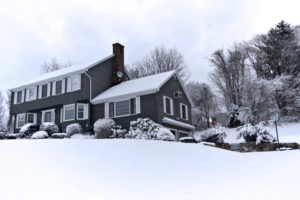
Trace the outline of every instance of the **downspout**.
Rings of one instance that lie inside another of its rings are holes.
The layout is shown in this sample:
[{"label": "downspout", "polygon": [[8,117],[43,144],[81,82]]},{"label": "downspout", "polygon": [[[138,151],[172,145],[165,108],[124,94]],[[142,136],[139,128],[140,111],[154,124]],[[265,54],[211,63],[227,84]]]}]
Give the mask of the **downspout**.
[{"label": "downspout", "polygon": [[84,73],[86,76],[87,74],[88,79],[89,77],[90,85],[90,103],[92,99],[92,80],[91,76],[87,73],[86,72],[85,70]]}]

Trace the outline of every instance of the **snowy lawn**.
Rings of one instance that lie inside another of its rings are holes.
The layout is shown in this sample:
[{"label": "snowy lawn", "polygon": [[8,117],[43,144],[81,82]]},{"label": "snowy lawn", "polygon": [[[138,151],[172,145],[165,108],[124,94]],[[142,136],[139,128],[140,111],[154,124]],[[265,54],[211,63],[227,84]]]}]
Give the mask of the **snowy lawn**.
[{"label": "snowy lawn", "polygon": [[264,199],[299,199],[299,187],[300,151],[296,150],[292,151],[253,153],[239,153],[206,146],[199,144],[187,144],[172,142],[120,139],[101,140],[85,139],[72,140],[68,139],[57,140],[53,139],[44,140],[0,140],[1,161],[0,168],[1,173],[0,182],[0,199],[50,200],[57,199],[87,199],[92,200],[126,199],[131,200],[164,199],[198,199],[220,200],[229,199],[245,200]]}]

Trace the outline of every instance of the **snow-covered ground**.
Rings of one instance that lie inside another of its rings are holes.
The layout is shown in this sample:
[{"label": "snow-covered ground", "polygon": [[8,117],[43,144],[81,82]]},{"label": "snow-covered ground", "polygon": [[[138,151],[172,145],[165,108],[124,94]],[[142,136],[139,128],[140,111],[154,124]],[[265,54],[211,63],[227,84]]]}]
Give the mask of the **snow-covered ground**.
[{"label": "snow-covered ground", "polygon": [[[199,199],[220,200],[235,199],[240,200],[283,199],[296,200],[300,199],[299,188],[300,151],[296,150],[290,151],[275,152],[241,153],[228,151],[199,144],[188,144],[173,142],[121,139],[63,139],[59,140],[51,139],[44,140],[0,140],[1,161],[0,166],[0,199],[6,200],[17,199],[33,200],[62,199],[102,199],[106,200],[115,199],[145,200],[150,199],[185,199]],[[280,135],[290,135],[299,141],[300,133],[298,137],[300,125],[289,125],[284,134],[283,127],[279,129]]]}]

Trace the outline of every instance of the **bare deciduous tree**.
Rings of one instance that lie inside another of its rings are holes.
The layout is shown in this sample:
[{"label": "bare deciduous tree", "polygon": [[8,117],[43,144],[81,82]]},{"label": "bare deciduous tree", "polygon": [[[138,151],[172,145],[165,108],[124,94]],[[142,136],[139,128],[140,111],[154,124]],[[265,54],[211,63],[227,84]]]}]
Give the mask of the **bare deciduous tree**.
[{"label": "bare deciduous tree", "polygon": [[5,99],[2,93],[2,91],[0,91],[0,131],[5,131],[6,129],[6,111],[4,103],[5,103]]},{"label": "bare deciduous tree", "polygon": [[180,76],[185,83],[187,81],[189,77],[189,73],[187,69],[187,65],[185,63],[183,55],[176,50],[178,49],[174,48],[166,49],[165,47],[161,46],[162,47],[157,47],[147,55],[143,58],[133,63],[129,69],[132,78],[137,78],[146,76],[160,73],[173,70],[177,70]]},{"label": "bare deciduous tree", "polygon": [[53,58],[48,62],[44,62],[41,66],[41,73],[43,74],[58,70],[63,68],[68,67],[72,65],[71,61],[69,61],[66,63],[62,63],[58,62],[58,60],[54,58]]},{"label": "bare deciduous tree", "polygon": [[209,123],[210,118],[218,109],[218,105],[216,96],[213,93],[211,89],[208,85],[204,83],[195,82],[191,82],[187,84],[187,89],[192,100],[195,108],[196,109],[205,117],[208,129],[210,126],[210,121]]}]

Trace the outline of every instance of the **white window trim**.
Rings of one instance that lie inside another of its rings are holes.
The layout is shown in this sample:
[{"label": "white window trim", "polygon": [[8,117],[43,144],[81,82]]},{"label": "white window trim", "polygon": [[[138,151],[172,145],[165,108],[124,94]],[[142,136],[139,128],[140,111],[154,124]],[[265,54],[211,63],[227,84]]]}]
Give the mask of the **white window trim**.
[{"label": "white window trim", "polygon": [[[181,119],[188,120],[189,119],[188,112],[188,106],[186,104],[180,103],[180,115]],[[182,106],[186,107],[185,108],[186,114],[186,118],[183,118]]]},{"label": "white window trim", "polygon": [[22,127],[23,126],[18,126],[19,124],[18,125],[19,119],[19,118],[22,114],[24,116],[24,126],[26,123],[26,114],[25,113],[21,113],[21,114],[17,114],[16,121],[16,128],[18,129]]},{"label": "white window trim", "polygon": [[[24,102],[24,90],[17,90],[19,91],[15,91],[14,96],[14,104],[20,104]],[[21,102],[17,103],[17,93],[21,91],[22,93],[21,98]]]},{"label": "white window trim", "polygon": [[[123,99],[122,99],[115,101],[105,102],[104,106],[105,106],[104,110],[105,110],[104,116],[106,117],[104,118],[109,118],[109,103],[114,103],[114,116],[111,118],[117,118],[129,116],[133,116],[141,113],[141,105],[140,96],[136,97],[129,98]],[[131,114],[130,111],[130,104],[129,107],[129,114],[124,115],[116,116],[116,102],[125,101],[129,101],[129,105],[130,103],[130,99],[135,99],[136,108],[135,111],[136,111],[135,114]]]},{"label": "white window trim", "polygon": [[[33,101],[37,99],[37,87],[35,86],[36,87],[31,87],[27,89],[26,90],[26,100],[25,98],[26,102]],[[33,99],[28,99],[30,98],[29,94],[29,90],[31,89],[34,89],[34,95]]]},{"label": "white window trim", "polygon": [[[65,93],[65,79],[61,79],[59,80],[54,80],[52,83],[52,96],[57,96]],[[59,82],[57,81],[62,81],[62,90],[60,94],[57,94],[56,91],[56,82]]]},{"label": "white window trim", "polygon": [[34,116],[34,118],[33,123],[37,123],[37,114],[35,113],[27,113],[26,118],[26,122],[29,123],[28,120],[28,116],[29,114],[33,114]]},{"label": "white window trim", "polygon": [[[77,110],[76,108],[77,112],[76,117],[77,115],[77,120],[87,120],[88,118],[88,112],[89,114],[88,110],[89,106],[88,108],[88,104],[81,103],[77,103]],[[79,111],[79,106],[83,106],[84,110],[83,109],[84,114],[83,112],[83,118],[79,118],[78,116],[80,115],[78,115]]]},{"label": "white window trim", "polygon": [[[168,115],[174,115],[174,110],[173,99],[169,97],[165,96],[163,96],[163,105],[164,113]],[[170,101],[170,113],[167,113],[166,104],[166,99],[169,99]]]},{"label": "white window trim", "polygon": [[[65,122],[70,121],[74,121],[76,117],[75,114],[76,116],[76,109],[75,104],[67,104],[69,105],[64,105],[63,110],[63,121]],[[66,120],[65,118],[66,114],[65,116],[65,111],[66,107],[70,107],[73,106],[74,108],[74,117],[75,118]]]},{"label": "white window trim", "polygon": [[[81,74],[77,74],[79,75],[70,76],[72,77],[67,78],[67,92],[73,92],[77,91],[81,89]],[[78,85],[80,86],[77,88],[72,90],[72,78],[77,78],[79,82]]]},{"label": "white window trim", "polygon": [[54,123],[55,123],[55,109],[48,109],[50,110],[45,110],[41,111],[42,113],[42,117],[41,122],[44,123],[46,123],[44,121],[45,117],[45,113],[47,112],[51,112],[51,122]]},{"label": "white window trim", "polygon": [[[50,96],[51,92],[50,89],[51,91],[51,82],[49,83],[47,83],[39,85],[39,99],[44,99]],[[42,97],[42,87],[43,85],[47,85],[47,96],[46,97]]]}]

